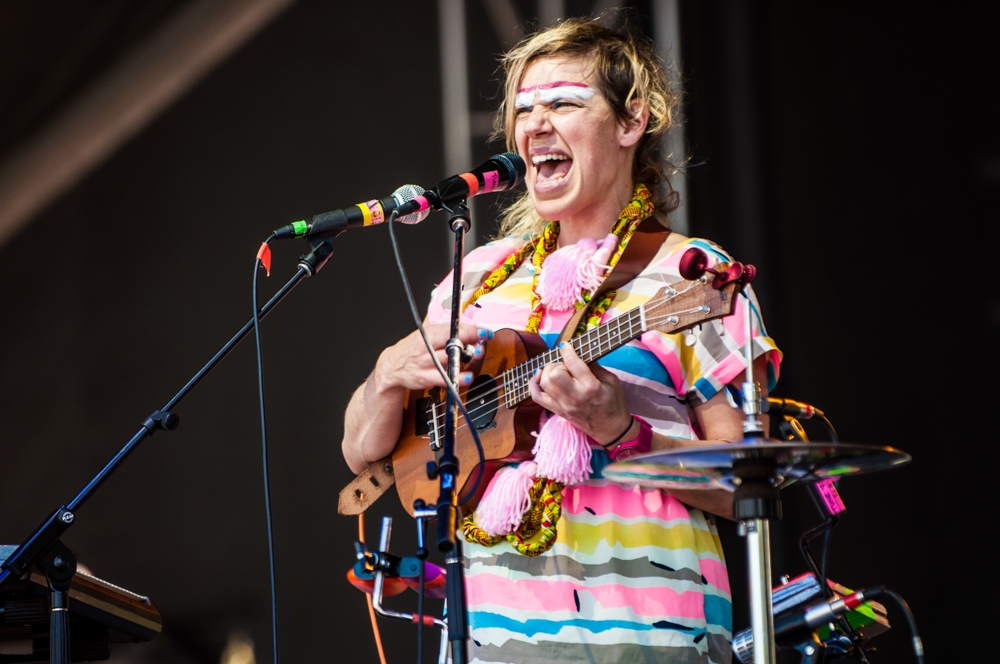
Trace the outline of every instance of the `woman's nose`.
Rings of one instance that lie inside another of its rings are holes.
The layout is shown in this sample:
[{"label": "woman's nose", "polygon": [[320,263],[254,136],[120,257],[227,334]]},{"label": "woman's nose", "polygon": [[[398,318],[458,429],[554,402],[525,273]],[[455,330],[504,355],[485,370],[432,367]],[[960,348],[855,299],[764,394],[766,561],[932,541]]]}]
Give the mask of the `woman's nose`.
[{"label": "woman's nose", "polygon": [[550,130],[547,111],[542,105],[536,104],[529,113],[524,124],[524,132],[532,137],[546,133]]}]

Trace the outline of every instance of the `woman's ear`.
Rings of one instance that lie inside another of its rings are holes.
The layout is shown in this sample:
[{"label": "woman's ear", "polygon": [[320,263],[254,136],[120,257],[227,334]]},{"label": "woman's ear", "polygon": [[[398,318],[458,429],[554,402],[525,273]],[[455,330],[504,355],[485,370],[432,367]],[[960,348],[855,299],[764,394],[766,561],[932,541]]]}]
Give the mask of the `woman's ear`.
[{"label": "woman's ear", "polygon": [[621,147],[628,148],[636,145],[644,134],[648,125],[649,117],[649,108],[638,99],[634,98],[630,103],[630,109],[631,119],[620,125],[619,130],[619,141]]}]

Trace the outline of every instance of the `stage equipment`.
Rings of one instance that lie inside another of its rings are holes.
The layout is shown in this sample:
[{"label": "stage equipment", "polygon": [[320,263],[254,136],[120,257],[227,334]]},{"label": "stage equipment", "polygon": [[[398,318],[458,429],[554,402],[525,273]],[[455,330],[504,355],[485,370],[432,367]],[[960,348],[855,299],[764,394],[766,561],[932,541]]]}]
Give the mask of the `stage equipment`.
[{"label": "stage equipment", "polygon": [[[316,239],[335,236],[347,229],[381,224],[388,220],[390,216],[402,206],[416,197],[425,193],[424,189],[416,185],[408,184],[400,187],[389,196],[381,199],[366,201],[350,207],[313,216],[309,221],[301,220],[274,230],[273,239],[299,238],[299,237]],[[417,224],[428,216],[429,210],[423,209],[397,219],[400,223]]]},{"label": "stage equipment", "polygon": [[[72,636],[72,647],[55,631],[50,634],[49,585],[44,574],[35,567],[22,576],[9,581],[0,593],[0,661],[48,661],[60,649],[68,661],[100,661],[110,658],[112,644],[149,641],[162,631],[161,616],[154,602],[149,598],[132,592],[78,570],[69,578],[65,621]],[[0,545],[0,561],[4,561],[17,547]]]},{"label": "stage equipment", "polygon": [[[744,440],[738,443],[642,454],[610,465],[603,470],[604,478],[620,483],[671,489],[726,489],[734,492],[734,516],[747,540],[754,664],[773,664],[776,660],[772,599],[769,522],[781,518],[780,490],[791,484],[898,467],[910,461],[909,455],[889,447],[835,444],[790,444],[766,440],[760,419],[762,395],[753,375],[753,334],[749,295],[744,293],[746,379],[743,384]],[[724,270],[706,270],[706,261],[695,255],[685,255],[681,262],[681,273],[687,280],[701,276],[707,271],[716,274],[715,280],[723,278]],[[756,272],[749,265],[745,272],[751,279]]]},{"label": "stage equipment", "polygon": [[[359,589],[372,595],[373,607],[378,614],[385,617],[428,626],[436,626],[441,630],[438,664],[446,664],[448,660],[448,648],[449,638],[448,625],[444,620],[431,616],[394,611],[382,605],[383,596],[397,594],[409,587],[427,596],[440,599],[447,595],[442,583],[448,572],[418,556],[404,557],[395,556],[389,552],[392,524],[392,517],[384,516],[382,522],[379,550],[374,552],[368,550],[361,541],[355,542],[357,562],[348,573],[348,580]],[[419,548],[423,548],[423,523],[418,523]],[[447,602],[444,609],[447,614]]]},{"label": "stage equipment", "polygon": [[317,238],[332,237],[349,228],[368,226],[385,223],[395,211],[399,222],[409,224],[419,223],[433,210],[449,209],[450,205],[458,203],[477,195],[508,190],[514,187],[522,181],[526,172],[526,165],[517,153],[508,152],[495,155],[473,171],[446,178],[428,192],[416,185],[403,185],[388,197],[364,202],[351,207],[316,215],[308,221],[299,220],[274,231],[274,239],[297,238]]},{"label": "stage equipment", "polygon": [[[825,593],[813,574],[804,574],[773,589],[772,595],[775,615],[775,641],[781,646],[798,650],[803,657],[802,664],[814,664],[835,653],[837,658],[848,656],[855,645],[851,636],[828,628],[836,620],[843,617],[851,630],[867,640],[889,629],[884,607],[872,599],[886,593],[883,587],[854,592],[833,583],[827,588],[833,596],[825,601],[817,601]],[[753,631],[748,628],[736,634],[732,641],[734,654],[742,664],[751,664],[753,660]]]}]

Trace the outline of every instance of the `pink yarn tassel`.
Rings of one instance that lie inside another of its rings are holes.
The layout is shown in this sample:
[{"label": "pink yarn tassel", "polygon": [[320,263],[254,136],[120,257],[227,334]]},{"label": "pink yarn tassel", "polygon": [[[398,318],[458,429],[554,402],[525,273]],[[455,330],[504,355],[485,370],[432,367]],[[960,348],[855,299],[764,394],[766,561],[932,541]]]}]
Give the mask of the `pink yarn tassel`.
[{"label": "pink yarn tassel", "polygon": [[580,263],[577,273],[577,282],[581,290],[587,290],[592,292],[602,284],[613,251],[618,247],[618,237],[610,233],[602,242],[600,247],[586,260]]},{"label": "pink yarn tassel", "polygon": [[538,476],[559,482],[567,486],[580,483],[588,479],[590,475],[592,454],[588,437],[571,423],[560,416],[554,414],[544,424],[536,437],[536,443],[533,449]]},{"label": "pink yarn tassel", "polygon": [[506,467],[497,472],[491,481],[484,496],[477,509],[475,517],[477,525],[490,536],[499,536],[515,531],[521,524],[524,513],[531,507],[530,492],[535,480],[537,469],[536,462],[526,461],[515,467]]},{"label": "pink yarn tassel", "polygon": [[554,252],[545,259],[538,282],[538,292],[543,304],[547,307],[557,311],[566,311],[572,309],[577,302],[582,300],[581,291],[586,290],[594,291],[601,283],[609,260],[618,242],[618,237],[610,233],[602,242],[599,248],[595,240],[588,238],[581,239],[577,244],[564,247]]}]

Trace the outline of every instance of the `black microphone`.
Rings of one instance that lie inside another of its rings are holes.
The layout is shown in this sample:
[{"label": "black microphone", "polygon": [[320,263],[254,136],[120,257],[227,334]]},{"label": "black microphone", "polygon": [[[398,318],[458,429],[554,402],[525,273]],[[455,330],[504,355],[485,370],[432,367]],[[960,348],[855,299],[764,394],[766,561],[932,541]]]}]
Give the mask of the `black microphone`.
[{"label": "black microphone", "polygon": [[[425,193],[423,188],[416,185],[408,184],[399,188],[388,197],[364,202],[351,207],[314,216],[309,221],[303,220],[294,222],[274,231],[275,239],[307,237],[321,238],[335,236],[345,229],[380,224],[388,220],[391,214],[417,197]],[[399,213],[397,221],[409,224],[418,223],[428,216],[429,212],[426,207]]]},{"label": "black microphone", "polygon": [[520,156],[513,152],[506,152],[493,156],[479,167],[469,172],[452,176],[438,183],[436,187],[417,196],[399,208],[401,214],[409,214],[430,209],[438,210],[464,199],[483,194],[508,190],[518,185],[526,175],[526,164]]},{"label": "black microphone", "polygon": [[813,417],[825,417],[824,412],[809,404],[789,399],[785,399],[768,397],[762,400],[762,412],[777,415],[788,415],[796,418],[805,419],[809,419]]},{"label": "black microphone", "polygon": [[[860,590],[847,596],[822,602],[811,607],[790,609],[774,617],[774,634],[776,644],[786,647],[793,647],[809,639],[812,632],[819,627],[831,622],[848,611],[855,608],[864,602],[881,594],[885,589],[881,586],[870,589]],[[742,664],[751,664],[753,660],[753,638],[752,629],[748,628],[735,635],[732,641],[732,649]]]}]

